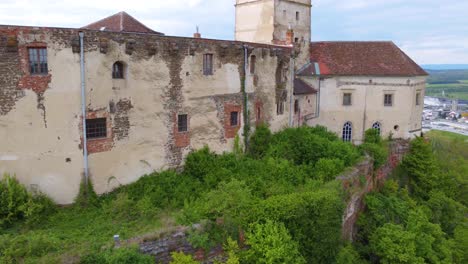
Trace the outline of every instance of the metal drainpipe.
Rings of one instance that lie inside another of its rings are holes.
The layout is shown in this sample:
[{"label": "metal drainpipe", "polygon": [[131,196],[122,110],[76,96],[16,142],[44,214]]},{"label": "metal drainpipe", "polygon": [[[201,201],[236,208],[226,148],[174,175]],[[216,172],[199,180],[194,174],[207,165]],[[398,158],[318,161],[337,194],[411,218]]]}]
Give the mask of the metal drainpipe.
[{"label": "metal drainpipe", "polygon": [[[293,119],[294,111],[294,76],[295,72],[294,71],[295,63],[295,59],[293,54],[291,54],[290,67],[290,83],[291,87],[290,94],[290,108],[289,123],[289,127],[293,127],[294,125],[294,117]],[[294,48],[293,51],[291,52],[294,52]]]},{"label": "metal drainpipe", "polygon": [[86,87],[85,82],[85,74],[84,51],[84,32],[79,31],[80,43],[80,63],[81,85],[81,102],[82,112],[83,144],[84,166],[84,174],[85,186],[88,186],[88,181],[89,175],[88,168],[88,151],[87,146],[86,123],[86,95],[85,91]]},{"label": "metal drainpipe", "polygon": [[247,45],[244,44],[244,70],[243,91],[243,95],[244,105],[243,109],[244,117],[244,138],[245,148],[249,147],[248,146],[249,140],[249,136],[246,132],[245,126],[251,124],[248,124],[250,121],[248,110],[248,95],[246,90],[247,88],[247,81],[248,61],[248,49]]},{"label": "metal drainpipe", "polygon": [[319,80],[318,87],[318,94],[316,96],[316,105],[317,109],[316,110],[316,117],[317,119],[320,115],[320,104],[321,88],[321,77],[319,76],[318,82]]}]

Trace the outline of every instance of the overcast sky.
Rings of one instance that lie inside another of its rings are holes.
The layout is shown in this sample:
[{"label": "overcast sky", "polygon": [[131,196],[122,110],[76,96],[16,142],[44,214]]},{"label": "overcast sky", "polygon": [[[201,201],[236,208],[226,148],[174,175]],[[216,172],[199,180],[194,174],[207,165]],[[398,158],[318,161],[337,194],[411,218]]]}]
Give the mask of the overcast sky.
[{"label": "overcast sky", "polygon": [[[468,0],[314,0],[312,12],[312,40],[392,40],[420,64],[468,64]],[[80,27],[120,11],[127,12],[151,28],[169,35],[191,36],[195,30],[195,26],[199,24],[201,33],[204,37],[224,39],[234,39],[234,0],[0,0],[0,24],[27,25],[66,27]]]}]

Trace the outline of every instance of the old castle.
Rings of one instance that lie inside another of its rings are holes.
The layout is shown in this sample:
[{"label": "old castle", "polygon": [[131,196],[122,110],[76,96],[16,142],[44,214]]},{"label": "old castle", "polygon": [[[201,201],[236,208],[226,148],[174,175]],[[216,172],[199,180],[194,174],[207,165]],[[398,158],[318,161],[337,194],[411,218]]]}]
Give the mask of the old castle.
[{"label": "old castle", "polygon": [[231,150],[235,136],[241,137],[257,123],[266,122],[274,132],[287,126],[322,125],[342,136],[344,140],[359,144],[366,129],[378,128],[383,136],[409,138],[420,133],[426,73],[392,42],[311,42],[311,0],[236,0],[236,41],[204,39],[198,33],[192,38],[166,36],[147,27],[124,12],[119,13],[79,29],[42,27],[0,26],[0,173],[11,173],[30,188],[43,191],[62,204],[71,203],[77,194],[86,166],[98,193],[108,192],[117,186],[135,181],[144,174],[181,165],[186,154],[205,145],[218,152]]}]

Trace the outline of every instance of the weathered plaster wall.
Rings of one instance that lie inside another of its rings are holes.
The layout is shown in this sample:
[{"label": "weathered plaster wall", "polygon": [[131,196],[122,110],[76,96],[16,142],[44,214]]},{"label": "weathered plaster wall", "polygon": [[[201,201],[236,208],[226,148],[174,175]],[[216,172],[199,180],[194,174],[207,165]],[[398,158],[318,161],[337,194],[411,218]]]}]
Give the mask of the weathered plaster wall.
[{"label": "weathered plaster wall", "polygon": [[316,105],[316,94],[307,94],[303,95],[299,95],[295,96],[295,100],[298,100],[299,109],[298,110],[300,111],[295,112],[294,117],[294,126],[300,126],[306,124],[310,120],[316,117],[317,108]]},{"label": "weathered plaster wall", "polygon": [[236,0],[236,16],[235,39],[239,41],[243,41],[263,43],[267,44],[272,43],[273,37],[274,27],[275,1],[273,0],[268,1],[256,0]]},{"label": "weathered plaster wall", "polygon": [[[242,136],[245,123],[243,112],[245,106],[243,90],[244,70],[244,43],[237,42],[90,31],[85,31],[85,44],[86,100],[87,118],[107,118],[107,138],[88,140],[90,174],[98,193],[108,192],[117,186],[130,183],[147,173],[181,165],[185,156],[192,150],[208,145],[216,152],[231,151],[235,135]],[[77,194],[83,170],[79,47],[76,42],[78,34],[76,30],[69,29],[1,27],[0,55],[2,66],[0,81],[0,99],[2,103],[0,115],[0,171],[15,174],[22,183],[47,193],[59,203],[71,203]],[[289,62],[290,49],[258,44],[247,44],[248,59],[252,55],[257,56],[255,73],[245,75],[246,81],[245,90],[250,123],[254,127],[258,117],[278,129],[286,125],[288,112],[281,116],[276,115],[277,91],[287,94],[291,87],[287,78],[280,80],[274,79],[278,66],[285,68],[285,76],[289,76],[289,69],[282,66]],[[30,45],[47,47],[49,74],[44,76],[29,76],[27,50]],[[203,76],[203,54],[214,54],[214,75]],[[177,114],[188,114],[189,131],[180,134],[177,129]],[[125,79],[112,79],[112,66],[117,60],[124,64]],[[230,111],[239,111],[239,126],[231,127],[229,121]],[[10,35],[15,37],[18,43],[10,48],[8,40]],[[255,115],[259,108],[261,115]]]},{"label": "weathered plaster wall", "polygon": [[[322,125],[327,127],[341,136],[343,125],[348,121],[352,122],[353,128],[353,143],[360,144],[363,139],[363,135],[366,130],[372,127],[375,122],[381,122],[382,135],[385,137],[391,134],[396,138],[411,138],[416,135],[420,135],[421,125],[421,118],[423,107],[422,102],[418,107],[416,104],[416,95],[419,91],[424,98],[425,82],[425,77],[339,77],[327,78],[321,81],[320,87],[320,113],[319,117],[308,122],[309,125]],[[384,94],[389,93],[394,94],[393,101],[393,106],[389,107],[384,106]],[[343,106],[343,93],[352,93],[352,106]],[[315,79],[317,88],[319,80]],[[315,80],[307,80],[312,83]],[[398,126],[397,130],[394,126]]]}]

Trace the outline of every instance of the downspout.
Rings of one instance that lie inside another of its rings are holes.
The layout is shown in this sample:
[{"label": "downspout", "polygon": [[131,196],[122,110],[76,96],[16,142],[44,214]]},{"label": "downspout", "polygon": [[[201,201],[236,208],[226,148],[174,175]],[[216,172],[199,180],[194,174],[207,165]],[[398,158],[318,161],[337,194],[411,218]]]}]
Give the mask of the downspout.
[{"label": "downspout", "polygon": [[81,86],[81,107],[82,112],[83,144],[84,166],[84,176],[85,186],[88,186],[89,177],[88,154],[87,144],[86,125],[86,95],[85,91],[86,87],[85,82],[85,74],[84,51],[84,32],[80,31],[79,33],[80,41],[80,64]]},{"label": "downspout", "polygon": [[295,63],[295,58],[293,52],[294,52],[294,48],[293,48],[291,53],[290,66],[290,84],[291,88],[290,93],[290,108],[289,123],[289,127],[293,127],[294,125],[294,81],[295,69],[294,71]]},{"label": "downspout", "polygon": [[243,95],[243,102],[244,106],[243,106],[244,128],[244,141],[245,149],[247,149],[249,144],[250,123],[248,107],[248,95],[246,91],[247,81],[248,59],[248,49],[247,45],[244,44],[244,63],[243,76],[241,82],[241,91]]},{"label": "downspout", "polygon": [[316,74],[318,75],[318,93],[316,97],[316,108],[317,106],[315,118],[318,118],[320,115],[320,106],[321,88],[321,75],[320,68],[318,63],[313,64],[315,65]]}]

